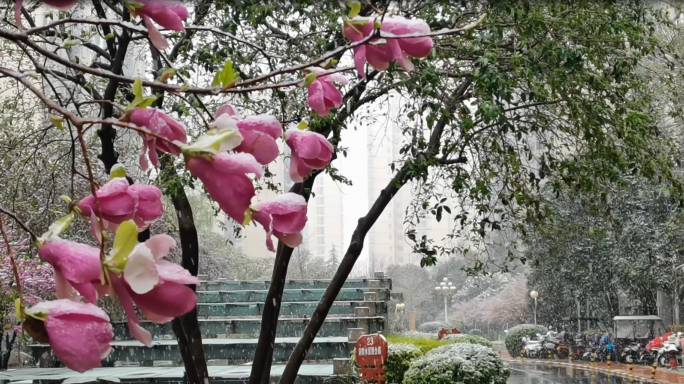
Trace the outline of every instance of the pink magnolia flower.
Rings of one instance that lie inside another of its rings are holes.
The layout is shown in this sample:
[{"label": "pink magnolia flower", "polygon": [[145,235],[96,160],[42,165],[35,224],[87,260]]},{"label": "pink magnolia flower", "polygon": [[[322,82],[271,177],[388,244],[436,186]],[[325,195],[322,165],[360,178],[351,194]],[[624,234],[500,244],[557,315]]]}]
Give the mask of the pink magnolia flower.
[{"label": "pink magnolia flower", "polygon": [[301,232],[305,227],[307,220],[307,203],[303,196],[290,192],[279,196],[272,200],[267,202],[259,202],[253,208],[252,218],[263,226],[267,233],[267,238],[266,243],[269,250],[273,252],[275,251],[271,235],[275,235],[278,239],[288,246],[292,248],[299,246],[302,242],[302,236]]},{"label": "pink magnolia flower", "polygon": [[[133,111],[130,117],[130,122],[138,126],[143,127],[149,130],[153,133],[172,141],[176,141],[185,144],[187,143],[187,133],[184,126],[162,112],[155,108],[138,108]],[[159,166],[157,154],[156,150],[176,155],[180,155],[180,148],[176,145],[149,135],[141,134],[143,141],[143,147],[139,159],[140,165],[143,170],[148,170],[148,165],[146,157],[149,152],[149,159],[155,167]]]},{"label": "pink magnolia flower", "polygon": [[325,137],[318,133],[296,129],[290,129],[285,134],[287,144],[291,149],[291,156],[289,173],[291,179],[295,182],[300,182],[305,179],[313,169],[323,169],[329,164],[332,158],[333,148],[331,144],[327,141]]},{"label": "pink magnolia flower", "polygon": [[[52,7],[62,10],[67,10],[73,7],[80,0],[43,0],[42,2]],[[15,3],[14,16],[18,27],[23,29],[23,25],[21,21],[21,13],[23,2],[25,0],[16,0]]]},{"label": "pink magnolia flower", "polygon": [[157,49],[166,49],[169,45],[165,37],[157,30],[152,21],[153,21],[165,28],[176,31],[184,31],[183,20],[188,18],[188,12],[186,8],[175,1],[167,0],[137,0],[144,5],[139,8],[135,9],[135,13],[142,17],[146,25],[150,40]]},{"label": "pink magnolia flower", "polygon": [[[137,245],[128,256],[122,273],[109,273],[110,279],[114,290],[128,316],[128,324],[132,335],[139,341],[148,346],[152,346],[152,339],[149,332],[140,327],[138,318],[133,308],[133,302],[145,317],[156,323],[165,323],[194,309],[196,305],[196,297],[194,291],[184,284],[197,284],[199,280],[182,267],[162,259],[176,244],[174,239],[166,235],[155,235],[145,242]],[[115,263],[109,262],[109,267],[116,267]]]},{"label": "pink magnolia flower", "polygon": [[[433,46],[433,40],[429,37],[415,37],[410,38],[374,39],[368,43],[354,48],[354,63],[359,76],[365,78],[364,65],[366,61],[379,71],[387,70],[391,61],[396,60],[405,71],[411,71],[415,68],[408,55],[422,58],[428,56]],[[409,20],[399,15],[394,17],[387,17],[383,20],[380,30],[385,33],[400,36],[414,34],[424,34],[430,32],[430,26],[422,19]],[[374,30],[374,18],[354,17],[343,30],[346,37],[352,41],[360,41],[369,36]]]},{"label": "pink magnolia flower", "polygon": [[266,165],[276,159],[279,153],[277,142],[275,140],[282,136],[283,132],[280,122],[273,116],[264,114],[255,116],[249,116],[243,119],[239,115],[235,110],[232,105],[224,105],[217,110],[214,126],[219,131],[227,129],[238,129],[243,138],[241,144],[235,148],[235,152],[251,153],[260,164]]},{"label": "pink magnolia flower", "polygon": [[[161,199],[161,192],[157,187],[149,185],[129,185],[127,178],[118,177],[112,179],[97,191],[97,196],[105,227],[113,231],[123,222],[129,220],[134,220],[140,230],[145,228],[163,213],[163,207]],[[81,200],[78,205],[83,216],[91,218],[91,228],[95,237],[100,239],[100,234],[97,223],[97,208],[94,197],[91,195]]]},{"label": "pink magnolia flower", "polygon": [[85,244],[54,238],[41,244],[38,251],[40,258],[54,267],[54,275],[56,290],[56,296],[60,299],[78,299],[74,289],[90,302],[95,304],[99,296],[104,296],[107,292],[107,286],[103,287],[100,283],[101,266],[99,249]]},{"label": "pink magnolia flower", "polygon": [[246,174],[254,174],[259,179],[262,175],[262,168],[253,155],[246,153],[231,154],[222,152],[209,159],[198,156],[193,156],[186,160],[186,166],[190,172],[201,180],[211,196],[219,205],[222,210],[230,217],[239,223],[243,223],[245,219],[245,214],[250,204],[251,200],[255,195],[255,190],[252,182]]},{"label": "pink magnolia flower", "polygon": [[310,67],[307,70],[318,75],[314,81],[308,85],[308,98],[307,102],[312,109],[317,112],[319,116],[327,116],[332,108],[339,107],[342,103],[342,94],[333,84],[334,81],[344,84],[348,84],[348,79],[339,73],[331,73],[327,74],[325,69],[318,67]]},{"label": "pink magnolia flower", "polygon": [[56,300],[39,303],[33,307],[25,310],[26,318],[23,323],[23,328],[35,339],[40,342],[49,343],[57,358],[69,368],[82,373],[93,368],[100,367],[101,360],[107,357],[111,351],[110,342],[113,337],[113,332],[107,315],[103,310],[92,304],[76,302],[69,300]]}]

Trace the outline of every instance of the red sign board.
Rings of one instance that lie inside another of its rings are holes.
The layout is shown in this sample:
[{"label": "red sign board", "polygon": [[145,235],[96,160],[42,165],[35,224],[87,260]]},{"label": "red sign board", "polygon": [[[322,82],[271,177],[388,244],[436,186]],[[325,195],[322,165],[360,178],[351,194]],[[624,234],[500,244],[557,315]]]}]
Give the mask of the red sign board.
[{"label": "red sign board", "polygon": [[359,337],[356,343],[355,354],[356,361],[359,366],[360,379],[363,381],[381,383],[385,381],[385,370],[383,366],[387,359],[388,349],[387,342],[383,335],[379,334],[367,335]]},{"label": "red sign board", "polygon": [[451,334],[460,334],[460,331],[456,328],[449,329],[445,328],[440,328],[439,332],[438,333],[438,340],[440,340],[445,336]]}]

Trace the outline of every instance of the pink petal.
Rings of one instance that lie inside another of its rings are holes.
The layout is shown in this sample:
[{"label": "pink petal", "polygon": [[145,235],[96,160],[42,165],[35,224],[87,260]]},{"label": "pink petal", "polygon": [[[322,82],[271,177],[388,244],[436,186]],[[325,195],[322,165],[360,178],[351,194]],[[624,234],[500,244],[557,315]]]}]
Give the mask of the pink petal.
[{"label": "pink petal", "polygon": [[403,51],[410,56],[422,58],[429,56],[430,53],[433,47],[433,40],[429,38],[408,38],[406,39],[400,39],[399,43]]},{"label": "pink petal", "polygon": [[322,84],[324,93],[324,97],[326,101],[326,106],[331,107],[339,107],[342,103],[342,94],[335,86],[328,82],[323,82]]},{"label": "pink petal", "polygon": [[147,155],[148,147],[147,142],[143,136],[143,144],[140,155],[139,156],[139,163],[142,170],[144,171],[148,170],[149,166],[149,164],[147,160]]},{"label": "pink petal", "polygon": [[330,83],[334,82],[338,82],[341,84],[345,85],[349,83],[349,81],[347,77],[340,73],[336,72],[337,73],[331,73],[323,76],[322,79],[326,82]]},{"label": "pink petal", "polygon": [[169,322],[173,320],[173,317],[167,317],[156,315],[158,314],[150,313],[141,310],[142,315],[146,318],[154,323],[159,324],[164,324]]},{"label": "pink petal", "polygon": [[286,142],[288,146],[302,158],[316,158],[320,154],[322,141],[328,141],[321,135],[313,132],[300,130],[295,128],[287,131],[286,136]]},{"label": "pink petal", "polygon": [[169,47],[169,44],[165,37],[159,32],[152,22],[149,17],[143,16],[144,21],[147,28],[149,38],[151,43],[159,50],[163,50]]},{"label": "pink petal", "polygon": [[365,69],[366,55],[366,46],[362,45],[354,48],[354,60],[355,68],[359,76],[366,79]]},{"label": "pink petal", "polygon": [[250,173],[256,175],[258,179],[262,176],[263,168],[252,155],[244,153],[228,154],[230,153],[220,153],[214,157],[214,163],[217,170],[222,173],[227,174],[246,174]]},{"label": "pink petal", "polygon": [[289,234],[285,234],[278,232],[274,231],[274,235],[282,242],[286,245],[291,248],[295,248],[303,243],[303,238],[301,233]]},{"label": "pink petal", "polygon": [[79,301],[80,299],[77,292],[75,290],[58,270],[54,270],[54,276],[56,292],[56,297],[59,299],[67,299],[75,301]]},{"label": "pink petal", "polygon": [[235,106],[233,106],[229,104],[225,104],[218,108],[215,117],[217,118],[222,115],[225,114],[239,118],[239,117],[234,107]]},{"label": "pink petal", "polygon": [[139,184],[134,184],[129,186],[128,193],[137,197],[138,202],[135,212],[136,223],[138,221],[148,224],[160,217],[163,213],[162,193],[156,186]]},{"label": "pink petal", "polygon": [[43,0],[43,4],[44,3],[52,7],[54,7],[63,10],[67,10],[71,8],[76,4],[77,4],[79,0]]},{"label": "pink petal", "polygon": [[263,165],[267,165],[276,159],[279,154],[279,149],[275,140],[270,136],[264,133],[251,131],[242,131],[243,140],[239,146],[234,149],[237,152],[251,153],[259,163]]},{"label": "pink petal", "polygon": [[328,115],[329,111],[325,104],[325,100],[323,86],[323,82],[319,80],[314,80],[308,87],[308,94],[307,103],[319,116],[323,117]]},{"label": "pink petal", "polygon": [[134,338],[149,347],[153,346],[150,333],[137,326],[139,324],[139,320],[134,308],[132,299],[125,281],[113,273],[110,276],[112,287],[122,306],[127,315],[129,330]]},{"label": "pink petal", "polygon": [[369,64],[379,71],[387,70],[392,59],[387,53],[386,49],[384,47],[376,46],[372,46],[368,45],[370,46],[366,46],[366,58]]},{"label": "pink petal", "polygon": [[93,303],[97,301],[97,294],[92,286],[92,281],[99,281],[100,277],[100,260],[99,258],[100,250],[90,246],[57,238],[44,243],[39,249],[39,256],[45,261],[49,263],[83,296]]},{"label": "pink petal", "polygon": [[134,338],[146,346],[151,348],[153,345],[153,341],[152,336],[150,332],[146,330],[138,324],[134,322],[129,318],[127,323],[131,334]]},{"label": "pink petal", "polygon": [[159,260],[156,264],[157,270],[160,278],[166,282],[173,282],[181,284],[190,285],[195,285],[199,283],[197,277],[191,275],[189,271],[177,264],[164,260]]},{"label": "pink petal", "polygon": [[167,318],[174,318],[189,312],[196,307],[196,297],[194,292],[189,288],[181,284],[169,281],[165,281],[155,286],[153,290],[143,295],[137,294],[131,291],[129,293],[136,304],[143,312]]},{"label": "pink petal", "polygon": [[92,317],[107,322],[110,320],[108,315],[103,310],[96,306],[91,304],[73,301],[65,299],[56,300],[40,302],[31,308],[41,312],[49,312],[51,316],[76,315],[82,315]]},{"label": "pink petal", "polygon": [[95,213],[91,211],[90,218],[90,222],[91,232],[97,241],[97,242],[101,244],[102,242],[102,231],[104,228],[99,219],[95,214]]},{"label": "pink petal", "polygon": [[144,243],[147,248],[149,249],[152,254],[155,261],[159,260],[163,257],[169,254],[171,249],[176,246],[176,241],[170,236],[163,234],[153,236]]},{"label": "pink petal", "polygon": [[308,176],[310,169],[305,172],[299,173],[304,169],[300,169],[302,165],[300,160],[296,153],[297,152],[292,152],[290,162],[289,173],[290,179],[294,182],[302,182],[306,176]]},{"label": "pink petal", "polygon": [[[107,355],[111,349],[109,344],[113,337],[112,328],[108,321],[92,316],[81,314],[57,315],[50,313],[44,323],[53,350],[57,358],[69,368],[78,372],[83,372],[100,366],[101,359]],[[91,306],[93,304],[81,304]]]},{"label": "pink petal", "polygon": [[15,21],[19,29],[24,29],[21,18],[21,13],[23,2],[23,0],[15,0],[14,15]]},{"label": "pink petal", "polygon": [[241,132],[248,130],[262,132],[268,135],[274,139],[277,139],[281,137],[283,133],[282,126],[278,120],[274,116],[268,115],[259,115],[255,116],[250,116],[237,122],[237,125]]}]

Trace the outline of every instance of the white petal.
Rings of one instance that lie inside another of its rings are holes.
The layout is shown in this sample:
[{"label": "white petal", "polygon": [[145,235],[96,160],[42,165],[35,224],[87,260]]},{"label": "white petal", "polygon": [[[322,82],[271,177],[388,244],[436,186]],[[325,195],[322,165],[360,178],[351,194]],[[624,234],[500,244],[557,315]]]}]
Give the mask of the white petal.
[{"label": "white petal", "polygon": [[159,282],[159,277],[154,258],[150,249],[143,244],[138,244],[131,253],[125,266],[123,275],[125,280],[129,285],[133,291],[139,294],[143,294],[148,292],[153,289],[155,285]]}]

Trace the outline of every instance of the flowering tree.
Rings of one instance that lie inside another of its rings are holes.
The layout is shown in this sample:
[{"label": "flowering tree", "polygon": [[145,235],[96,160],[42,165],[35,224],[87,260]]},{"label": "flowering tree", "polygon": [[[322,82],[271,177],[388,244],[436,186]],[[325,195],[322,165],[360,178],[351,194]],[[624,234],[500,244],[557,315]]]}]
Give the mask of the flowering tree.
[{"label": "flowering tree", "polygon": [[[3,54],[0,75],[14,88],[28,91],[33,96],[21,95],[48,110],[46,135],[55,133],[69,142],[68,186],[82,180],[90,192],[78,195],[76,187],[62,188],[69,208],[38,237],[28,225],[18,222],[39,244],[39,256],[53,267],[58,300],[19,309],[26,330],[37,340],[49,342],[64,364],[81,371],[98,365],[112,332],[96,303],[99,296],[112,291],[127,312],[131,334],[147,345],[152,337],[139,327],[134,305],[152,322],[172,322],[190,383],[204,383],[207,373],[192,290],[199,263],[197,231],[185,187],[201,186],[236,225],[257,224],[265,229],[268,247],[277,253],[249,383],[268,382],[280,303],[293,248],[301,243],[310,191],[316,176],[325,171],[341,183],[347,181],[333,166],[338,154],[347,155],[341,133],[353,119],[369,116],[393,95],[404,98],[398,120],[405,138],[401,161],[392,165],[394,176],[358,224],[333,279],[287,365],[281,383],[291,384],[336,296],[361,253],[365,236],[395,195],[405,185],[413,184],[417,202],[410,211],[412,224],[427,213],[441,217],[452,211],[436,188],[446,183],[451,194],[464,199],[452,212],[463,227],[479,235],[528,219],[541,219],[545,208],[537,192],[540,179],[553,179],[556,186],[592,191],[616,173],[634,169],[649,176],[668,178],[671,163],[652,124],[652,108],[634,64],[651,50],[645,7],[610,5],[605,12],[592,3],[562,5],[509,2],[414,2],[283,3],[198,1],[190,11],[178,3],[151,0],[117,3],[95,0],[87,5],[71,0],[41,2],[68,11],[64,14],[38,17],[37,9],[16,1],[14,20],[0,27]],[[178,218],[182,266],[163,260],[176,243],[165,234],[150,235],[149,227],[162,213],[161,195],[170,196]],[[282,137],[289,153],[290,192],[282,191],[271,180],[269,165],[280,155],[277,140]],[[435,263],[437,253],[461,251],[458,247],[437,246],[409,231],[425,266]],[[90,223],[92,240],[67,240],[69,224],[80,216]],[[267,202],[256,196],[262,186],[280,190],[280,196]],[[534,137],[546,151],[532,153],[530,142]],[[132,74],[135,59],[145,64],[148,70]],[[91,326],[65,322],[74,313]],[[92,143],[94,127],[100,142]],[[95,151],[102,164],[91,161]],[[65,348],[78,340],[80,348]]]},{"label": "flowering tree", "polygon": [[[5,248],[1,248],[0,253],[0,294],[2,298],[0,309],[0,322],[3,332],[1,341],[2,353],[0,357],[0,369],[7,369],[9,360],[20,328],[17,325],[15,301],[20,296],[14,277],[12,264]],[[54,293],[54,283],[50,266],[39,259],[27,255],[28,247],[27,238],[21,238],[10,239],[12,248],[21,256],[16,261],[22,284],[22,297],[28,305],[34,305],[44,299],[50,298]]]}]

